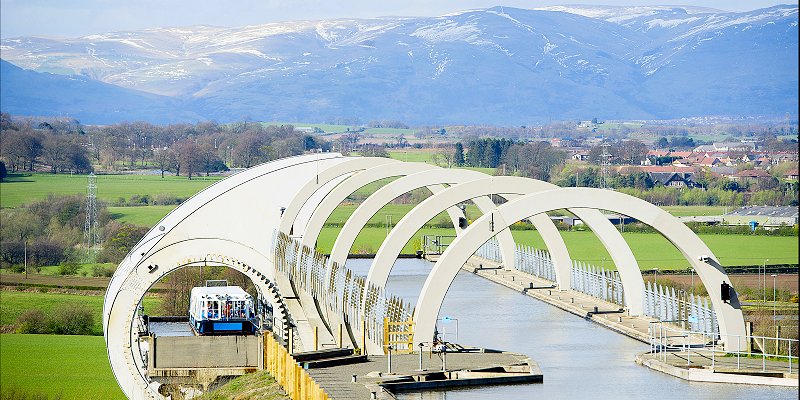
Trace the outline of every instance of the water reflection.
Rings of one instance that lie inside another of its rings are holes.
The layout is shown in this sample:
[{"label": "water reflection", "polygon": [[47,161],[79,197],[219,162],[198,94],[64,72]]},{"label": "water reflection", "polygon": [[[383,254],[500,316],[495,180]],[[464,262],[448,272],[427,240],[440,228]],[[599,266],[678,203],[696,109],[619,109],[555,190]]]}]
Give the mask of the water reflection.
[{"label": "water reflection", "polygon": [[[649,349],[647,345],[613,332],[536,300],[471,274],[462,271],[448,291],[440,316],[449,316],[458,319],[458,336],[461,343],[468,345],[501,349],[525,354],[537,361],[544,375],[544,384],[488,387],[441,392],[407,393],[401,395],[399,399],[451,400],[516,399],[520,398],[559,399],[740,399],[797,399],[797,389],[688,382],[635,365],[635,354]],[[397,261],[387,286],[391,292],[414,302],[433,264],[417,259],[403,259]],[[366,275],[371,260],[352,259],[346,265],[356,272]],[[455,322],[449,322],[448,332],[455,331]]]}]

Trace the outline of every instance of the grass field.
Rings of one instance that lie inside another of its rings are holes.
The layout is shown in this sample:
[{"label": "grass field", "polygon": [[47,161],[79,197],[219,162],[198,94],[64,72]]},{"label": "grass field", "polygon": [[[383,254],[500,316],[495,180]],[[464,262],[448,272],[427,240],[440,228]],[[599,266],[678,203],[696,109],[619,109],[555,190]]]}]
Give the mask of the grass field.
[{"label": "grass field", "polygon": [[155,206],[125,207],[108,207],[111,218],[123,222],[143,226],[153,226],[177,206],[171,205],[167,206],[161,205]]},{"label": "grass field", "polygon": [[[84,304],[90,308],[94,316],[94,325],[93,332],[97,335],[102,335],[102,317],[103,297],[99,295],[29,292],[1,290],[0,295],[0,325],[13,325],[19,316],[26,310],[34,308],[42,310],[46,314],[66,303],[77,303]],[[152,296],[146,296],[143,302],[146,312],[150,313],[159,306],[160,298]]]},{"label": "grass field", "polygon": [[12,393],[44,394],[49,398],[61,395],[62,400],[91,400],[126,399],[112,374],[103,337],[96,336],[29,335],[4,334],[0,336],[0,390],[3,398]]},{"label": "grass field", "polygon": [[414,162],[433,163],[433,158],[435,153],[435,149],[409,149],[407,150],[392,150],[388,151],[389,157],[397,160],[409,162]]},{"label": "grass field", "polygon": [[[758,265],[768,258],[770,264],[798,263],[797,238],[741,235],[699,235],[720,260],[723,266],[748,265]],[[630,246],[642,269],[682,269],[690,266],[675,247],[660,235],[652,233],[623,233],[623,237]],[[573,232],[561,232],[573,259],[587,262],[610,269],[616,268],[601,243],[592,232]],[[374,253],[380,247],[380,243],[386,236],[386,228],[365,228],[358,236],[351,252]],[[512,231],[517,242],[543,249],[544,244],[537,231]],[[329,254],[340,228],[324,228],[318,240],[318,248]],[[404,247],[403,253],[413,253],[416,249],[413,243],[422,234],[453,235],[453,229],[433,228],[425,228],[416,234],[413,241]]]},{"label": "grass field", "polygon": [[[98,199],[109,202],[122,197],[126,199],[136,194],[145,195],[171,194],[180,197],[187,198],[222,178],[220,177],[197,177],[189,180],[185,177],[167,176],[163,179],[158,175],[97,175],[97,195]],[[50,194],[61,195],[86,195],[87,179],[86,175],[44,174],[10,174],[0,185],[0,208],[15,207],[28,202],[44,199]]]}]

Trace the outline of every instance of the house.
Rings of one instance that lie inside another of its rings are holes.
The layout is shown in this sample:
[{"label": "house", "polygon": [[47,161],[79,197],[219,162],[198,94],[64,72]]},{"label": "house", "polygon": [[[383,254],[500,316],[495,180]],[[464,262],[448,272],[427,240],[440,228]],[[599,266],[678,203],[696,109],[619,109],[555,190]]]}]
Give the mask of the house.
[{"label": "house", "polygon": [[786,180],[792,180],[797,181],[798,179],[798,169],[793,169],[783,174],[783,178]]},{"label": "house", "polygon": [[649,172],[650,177],[654,184],[658,185],[662,185],[666,187],[679,188],[693,188],[696,184],[692,179],[693,173],[687,172]]},{"label": "house", "polygon": [[681,159],[690,157],[693,153],[690,151],[674,151],[669,153],[669,156],[677,159]]},{"label": "house", "polygon": [[702,159],[697,161],[696,164],[697,164],[704,167],[712,167],[717,165],[721,163],[720,159],[715,157],[705,157]]},{"label": "house", "polygon": [[754,169],[752,170],[743,170],[736,173],[728,177],[731,181],[735,181],[741,183],[757,183],[759,180],[773,177],[769,173],[761,169]]}]

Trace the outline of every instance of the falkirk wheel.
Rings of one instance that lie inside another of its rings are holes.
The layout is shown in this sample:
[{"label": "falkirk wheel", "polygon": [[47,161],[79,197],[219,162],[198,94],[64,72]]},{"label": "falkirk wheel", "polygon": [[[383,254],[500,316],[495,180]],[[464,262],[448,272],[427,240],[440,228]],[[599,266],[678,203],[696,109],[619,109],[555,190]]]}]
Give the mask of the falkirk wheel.
[{"label": "falkirk wheel", "polygon": [[[411,210],[386,237],[365,279],[372,285],[384,286],[399,251],[417,228],[442,211],[447,211],[458,235],[433,267],[417,299],[413,317],[415,344],[433,336],[436,318],[447,291],[461,267],[487,239],[498,238],[504,264],[513,265],[513,241],[507,228],[517,221],[528,220],[536,225],[558,270],[558,289],[569,289],[565,270],[571,262],[562,238],[545,213],[566,208],[586,221],[619,265],[626,297],[641,300],[642,276],[627,244],[600,213],[602,209],[630,216],[654,228],[676,247],[699,275],[708,292],[719,323],[721,338],[745,334],[744,319],[734,290],[729,301],[721,301],[721,282],[731,282],[711,250],[686,226],[660,208],[636,198],[609,190],[582,188],[560,188],[532,179],[512,177],[491,177],[481,173],[378,158],[346,157],[336,153],[316,153],[271,161],[225,178],[191,197],[156,224],[126,256],[111,279],[104,301],[103,326],[109,361],[116,379],[128,399],[161,399],[156,382],[149,381],[138,342],[141,301],[148,289],[169,273],[188,266],[223,265],[241,272],[252,280],[261,299],[287,315],[297,326],[300,350],[309,350],[309,332],[318,332],[320,341],[335,342],[331,326],[347,319],[329,310],[321,310],[309,293],[297,293],[292,282],[277,270],[273,242],[279,232],[313,247],[322,224],[344,198],[366,184],[390,177],[399,177],[368,197],[339,233],[332,256],[343,263],[352,242],[369,219],[387,202],[415,188],[426,187],[434,194]],[[466,227],[460,226],[458,203],[473,200],[484,215]],[[508,200],[500,206],[490,202],[488,195],[498,195]],[[369,342],[365,350],[373,354],[382,348]],[[640,303],[628,307],[633,314],[642,312]],[[357,341],[349,340],[345,345],[358,346]],[[357,331],[359,327],[348,326],[348,330]],[[734,347],[725,341],[726,350]]]}]

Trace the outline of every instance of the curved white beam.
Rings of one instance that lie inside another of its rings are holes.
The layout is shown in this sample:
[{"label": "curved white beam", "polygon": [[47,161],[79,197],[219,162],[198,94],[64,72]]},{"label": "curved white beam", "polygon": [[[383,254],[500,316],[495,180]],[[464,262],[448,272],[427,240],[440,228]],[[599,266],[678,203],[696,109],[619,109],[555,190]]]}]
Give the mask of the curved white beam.
[{"label": "curved white beam", "polygon": [[422,163],[401,163],[376,166],[351,175],[337,186],[321,201],[312,214],[303,232],[295,232],[295,235],[302,234],[301,244],[314,250],[319,235],[327,219],[340,203],[357,190],[365,185],[379,180],[397,176],[402,176],[436,168],[436,166]]},{"label": "curved white beam", "polygon": [[[385,286],[394,264],[403,247],[424,224],[444,209],[476,197],[494,194],[500,194],[511,200],[523,195],[559,188],[558,186],[542,181],[519,177],[502,176],[482,179],[458,184],[432,196],[419,204],[401,219],[383,242],[370,267],[366,282],[381,287]],[[619,231],[598,210],[578,208],[569,210],[584,221],[598,237],[607,249],[619,271],[623,286],[624,293],[631,315],[640,315],[643,310],[643,296],[644,284],[640,269],[632,252]],[[569,263],[555,263],[557,282],[561,288],[564,281],[569,288],[571,268]],[[538,214],[547,220],[536,224],[537,231],[543,227],[556,229],[546,214]],[[560,235],[556,230],[555,234],[544,231],[540,232],[546,243],[551,241],[556,234],[560,240]],[[552,257],[556,261],[562,257]],[[557,252],[560,246],[555,246]]]},{"label": "curved white beam", "polygon": [[744,336],[746,332],[738,298],[732,289],[730,302],[722,302],[721,297],[721,284],[730,280],[712,252],[690,229],[677,219],[658,207],[640,199],[613,191],[587,188],[564,188],[524,196],[500,206],[493,212],[478,219],[453,241],[434,266],[423,287],[415,309],[415,345],[429,340],[433,335],[437,317],[446,293],[462,266],[473,252],[494,234],[489,228],[491,220],[496,227],[504,227],[531,215],[564,208],[589,208],[611,211],[630,216],[654,228],[676,246],[693,267],[706,288],[717,316],[721,337],[727,350],[736,349],[736,335]]},{"label": "curved white beam", "polygon": [[[461,169],[444,169],[439,168],[405,176],[387,184],[368,197],[353,213],[342,228],[331,251],[330,260],[344,266],[350,250],[358,235],[367,223],[379,210],[397,197],[418,188],[436,185],[449,184],[456,184],[471,181],[488,177],[488,175],[477,171]],[[475,198],[476,205],[485,213],[496,207],[488,197]],[[511,254],[504,254],[503,260],[509,265],[513,265],[513,239],[508,231],[501,239],[510,240],[512,250]],[[461,212],[453,205],[445,209],[453,209],[460,217]]]},{"label": "curved white beam", "polygon": [[296,176],[313,176],[317,170],[326,168],[346,160],[335,152],[287,158],[260,165],[220,181],[193,196],[162,219],[131,251],[117,268],[104,297],[104,317],[103,324],[108,356],[115,377],[125,395],[131,399],[161,399],[160,395],[149,384],[135,355],[134,322],[137,306],[147,290],[164,275],[186,264],[186,257],[207,257],[214,254],[228,255],[251,267],[250,271],[273,280],[274,274],[270,241],[280,221],[279,204],[288,204],[304,182],[298,181]]},{"label": "curved white beam", "polygon": [[315,193],[328,183],[333,181],[337,178],[359,171],[371,168],[379,165],[399,163],[401,161],[380,157],[354,157],[340,163],[324,169],[320,171],[300,189],[290,203],[286,207],[283,215],[281,219],[279,230],[289,235],[292,233],[292,227],[301,210]]}]

